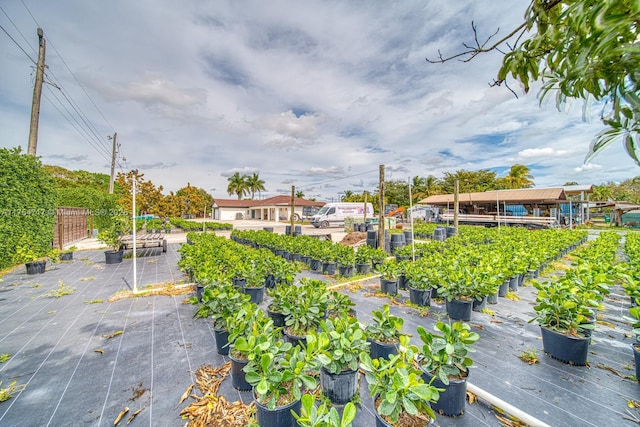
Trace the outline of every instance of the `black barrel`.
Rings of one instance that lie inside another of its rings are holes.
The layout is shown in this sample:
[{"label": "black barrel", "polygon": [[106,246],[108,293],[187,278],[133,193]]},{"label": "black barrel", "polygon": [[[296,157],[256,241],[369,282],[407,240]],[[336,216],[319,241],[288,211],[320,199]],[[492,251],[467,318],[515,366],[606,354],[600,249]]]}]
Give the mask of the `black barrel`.
[{"label": "black barrel", "polygon": [[272,227],[263,227],[263,230],[269,232],[273,232],[274,230],[274,228]]},{"label": "black barrel", "polygon": [[302,234],[302,227],[298,225],[297,224],[294,228],[294,236],[298,236]]},{"label": "black barrel", "polygon": [[411,245],[413,241],[412,231],[404,231],[404,236],[406,245]]},{"label": "black barrel", "polygon": [[406,244],[405,237],[404,233],[400,234],[401,233],[393,233],[395,234],[391,234],[390,243],[390,249],[392,254],[393,254],[399,249],[403,248]]},{"label": "black barrel", "polygon": [[286,225],[285,228],[285,235],[287,235],[287,236],[291,234],[291,227],[290,225]]},{"label": "black barrel", "polygon": [[440,241],[444,241],[446,238],[446,229],[443,227],[436,227],[438,228],[434,229],[433,236],[433,240]]},{"label": "black barrel", "polygon": [[453,236],[457,235],[456,227],[451,227],[451,226],[446,228],[446,236],[447,238]]},{"label": "black barrel", "polygon": [[367,232],[367,245],[373,248],[377,248],[378,247],[377,242],[377,232],[374,230],[372,230]]}]

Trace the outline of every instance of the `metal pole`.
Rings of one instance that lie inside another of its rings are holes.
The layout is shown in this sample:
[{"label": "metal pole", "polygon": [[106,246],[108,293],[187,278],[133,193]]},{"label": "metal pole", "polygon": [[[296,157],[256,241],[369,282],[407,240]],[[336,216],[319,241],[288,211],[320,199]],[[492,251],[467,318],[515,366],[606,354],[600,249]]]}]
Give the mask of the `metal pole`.
[{"label": "metal pole", "polygon": [[498,234],[500,234],[500,215],[499,208],[500,210],[499,201],[499,190],[496,190],[496,200],[497,216],[497,220]]},{"label": "metal pole", "polygon": [[454,226],[456,231],[456,235],[458,235],[459,217],[458,218],[459,204],[459,181],[457,178],[454,183]]},{"label": "metal pole", "polygon": [[384,196],[384,189],[385,169],[385,165],[379,165],[379,217],[378,240],[378,248],[381,248],[386,251],[385,228]]},{"label": "metal pole", "polygon": [[138,292],[137,287],[137,257],[136,224],[136,189],[137,171],[133,171],[133,181],[132,204],[132,211],[133,227],[132,232],[133,236],[133,290],[134,294]]},{"label": "metal pole", "polygon": [[415,246],[414,225],[413,209],[412,199],[412,195],[411,178],[408,178],[409,190],[409,196],[410,206],[409,208],[411,225],[412,247],[412,261],[415,262]]}]

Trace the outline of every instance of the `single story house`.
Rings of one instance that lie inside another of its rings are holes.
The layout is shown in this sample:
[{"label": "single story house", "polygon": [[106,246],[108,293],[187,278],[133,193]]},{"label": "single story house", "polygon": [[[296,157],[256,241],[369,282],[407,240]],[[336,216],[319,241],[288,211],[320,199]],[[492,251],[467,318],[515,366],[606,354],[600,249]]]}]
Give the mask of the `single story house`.
[{"label": "single story house", "polygon": [[[223,199],[215,198],[212,206],[213,210],[213,219],[225,221],[248,219],[257,220],[280,221],[285,221],[290,219],[291,211],[291,196],[280,195],[261,200],[253,200]],[[294,214],[296,220],[301,220],[304,216],[303,212],[305,208],[320,208],[326,203],[318,202],[296,197],[294,200]]]}]

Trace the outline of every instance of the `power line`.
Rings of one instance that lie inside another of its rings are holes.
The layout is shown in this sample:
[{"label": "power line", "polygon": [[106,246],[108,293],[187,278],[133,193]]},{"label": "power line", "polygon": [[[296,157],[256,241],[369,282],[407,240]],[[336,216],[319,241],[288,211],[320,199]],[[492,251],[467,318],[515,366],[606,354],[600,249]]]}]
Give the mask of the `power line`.
[{"label": "power line", "polygon": [[304,186],[299,186],[301,187],[296,186],[296,188],[303,189],[308,188],[313,186],[322,185],[338,181],[355,177],[368,174],[377,172],[377,170],[371,170],[373,171],[368,171],[356,174],[345,176],[338,178],[321,182],[312,183]]},{"label": "power line", "polygon": [[4,9],[0,6],[0,10],[2,11],[9,21],[22,37],[22,38],[27,44],[31,49],[33,53],[37,55],[38,54],[36,50],[31,45],[29,41],[25,36],[20,30],[14,22],[9,16]]},{"label": "power line", "polygon": [[[78,85],[82,90],[85,94],[91,103],[103,119],[107,125],[111,128],[112,132],[116,132],[114,128],[93,100],[80,82],[72,71],[63,57],[56,48],[52,41],[49,39],[49,43],[67,69]],[[41,27],[37,21],[23,0],[20,1],[38,27]]]},{"label": "power line", "polygon": [[22,47],[7,31],[2,25],[0,25],[0,29],[4,30],[3,31],[16,45],[33,63],[34,64],[36,64],[36,62]]}]

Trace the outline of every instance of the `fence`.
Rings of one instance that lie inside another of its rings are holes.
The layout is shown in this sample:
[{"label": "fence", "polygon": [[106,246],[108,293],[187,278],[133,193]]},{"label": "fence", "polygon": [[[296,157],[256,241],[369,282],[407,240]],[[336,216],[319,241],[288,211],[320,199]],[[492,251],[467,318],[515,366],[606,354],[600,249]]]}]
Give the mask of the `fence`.
[{"label": "fence", "polygon": [[56,224],[54,229],[53,244],[55,248],[61,249],[66,245],[83,239],[89,237],[90,229],[89,218],[93,219],[90,210],[84,208],[58,207],[56,214]]}]

